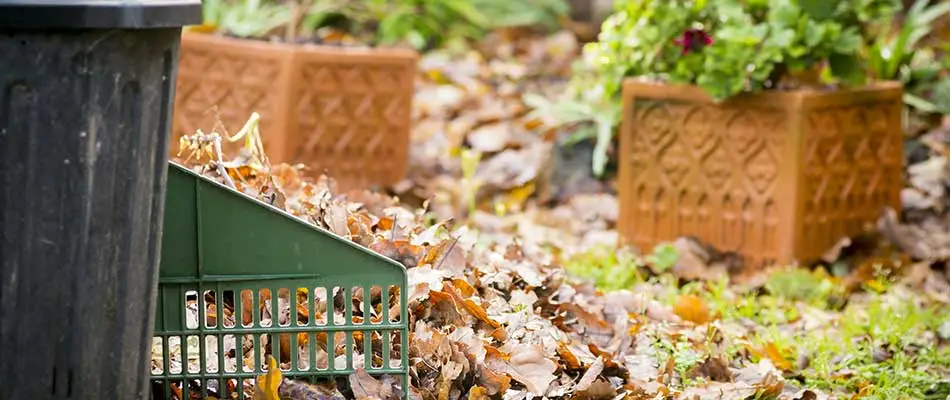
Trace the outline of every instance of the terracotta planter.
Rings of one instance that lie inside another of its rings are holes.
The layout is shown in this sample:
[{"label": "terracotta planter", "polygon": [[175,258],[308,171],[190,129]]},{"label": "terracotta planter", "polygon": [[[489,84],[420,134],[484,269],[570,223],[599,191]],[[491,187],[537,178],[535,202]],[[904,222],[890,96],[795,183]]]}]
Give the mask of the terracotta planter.
[{"label": "terracotta planter", "polygon": [[899,212],[903,157],[901,125],[902,89],[899,84],[886,83],[855,90],[819,92],[810,91],[774,92],[738,97],[718,105],[699,88],[627,81],[623,89],[624,107],[619,174],[620,210],[619,230],[625,242],[647,250],[659,242],[675,240],[679,236],[694,236],[723,250],[738,252],[752,268],[774,263],[805,262],[816,260],[842,237],[860,232],[865,224],[875,222],[886,205]]},{"label": "terracotta planter", "polygon": [[[414,51],[398,49],[351,49],[328,46],[298,45],[239,39],[201,33],[187,33],[182,36],[181,55],[173,130],[174,140],[199,128],[209,133],[219,120],[230,134],[236,134],[254,110],[261,115],[261,127],[265,148],[272,162],[305,163],[316,173],[327,171],[345,188],[365,187],[376,184],[389,185],[403,178],[407,167],[411,106],[418,54]],[[178,148],[176,141],[172,147],[174,155]],[[234,149],[242,143],[228,144]]]}]

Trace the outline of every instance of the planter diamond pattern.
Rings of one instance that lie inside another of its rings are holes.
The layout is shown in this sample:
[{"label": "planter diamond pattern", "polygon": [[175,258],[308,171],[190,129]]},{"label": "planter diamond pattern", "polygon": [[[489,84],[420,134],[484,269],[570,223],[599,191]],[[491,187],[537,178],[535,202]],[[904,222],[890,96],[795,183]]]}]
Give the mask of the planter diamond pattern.
[{"label": "planter diamond pattern", "polygon": [[869,88],[831,92],[782,92],[743,96],[724,103],[714,103],[700,88],[629,82],[624,85],[624,117],[621,140],[620,191],[621,208],[620,233],[626,242],[646,249],[681,236],[695,236],[721,249],[739,253],[752,268],[775,262],[814,261],[841,238],[860,232],[865,224],[874,222],[886,205],[899,209],[902,164],[901,119],[901,86],[887,83]]},{"label": "planter diamond pattern", "polygon": [[[187,34],[183,36],[174,129],[175,139],[199,128],[206,132],[222,126],[233,136],[255,110],[261,115],[261,131],[268,156],[275,162],[305,163],[315,175],[327,171],[343,189],[395,184],[404,176],[407,166],[411,109],[417,57],[414,51],[394,49],[348,49],[323,46],[282,44],[201,34]],[[242,143],[225,143],[225,151],[235,152]]]}]

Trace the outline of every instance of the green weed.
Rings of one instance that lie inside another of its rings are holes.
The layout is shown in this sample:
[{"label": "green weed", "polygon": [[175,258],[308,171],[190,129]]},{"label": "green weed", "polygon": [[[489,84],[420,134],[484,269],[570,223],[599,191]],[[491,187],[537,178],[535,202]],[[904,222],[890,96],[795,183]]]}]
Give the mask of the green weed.
[{"label": "green weed", "polygon": [[629,289],[638,283],[643,282],[643,277],[640,272],[643,263],[627,249],[619,249],[609,246],[601,246],[592,248],[585,252],[572,257],[565,265],[566,270],[577,277],[593,281],[598,288],[609,291],[616,290]]}]

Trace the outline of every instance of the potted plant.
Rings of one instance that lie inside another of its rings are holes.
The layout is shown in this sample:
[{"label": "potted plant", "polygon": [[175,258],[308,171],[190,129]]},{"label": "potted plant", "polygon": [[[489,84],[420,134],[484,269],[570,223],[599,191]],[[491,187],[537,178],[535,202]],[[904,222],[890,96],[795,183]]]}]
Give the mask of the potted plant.
[{"label": "potted plant", "polygon": [[625,242],[646,248],[682,236],[695,236],[724,250],[740,253],[752,268],[766,264],[816,260],[840,239],[857,233],[876,220],[886,206],[899,210],[902,184],[902,83],[872,78],[867,61],[875,36],[890,29],[891,19],[902,6],[898,0],[819,2],[814,1],[726,0],[687,1],[643,0],[623,3],[604,24],[599,42],[589,44],[584,55],[589,76],[578,75],[581,96],[614,105],[622,96],[622,107],[602,107],[602,126],[621,119],[618,184],[621,204],[619,230]]},{"label": "potted plant", "polygon": [[[322,23],[330,29],[341,19],[328,4],[294,3],[259,0],[230,1],[222,0],[204,0],[206,23],[183,34],[173,130],[175,139],[198,130],[236,133],[251,113],[257,112],[268,153],[275,162],[302,163],[315,173],[328,172],[343,189],[392,184],[402,179],[407,167],[411,107],[418,55],[414,49],[360,42],[339,28],[328,34],[317,34]],[[234,150],[242,144],[224,142]]]}]

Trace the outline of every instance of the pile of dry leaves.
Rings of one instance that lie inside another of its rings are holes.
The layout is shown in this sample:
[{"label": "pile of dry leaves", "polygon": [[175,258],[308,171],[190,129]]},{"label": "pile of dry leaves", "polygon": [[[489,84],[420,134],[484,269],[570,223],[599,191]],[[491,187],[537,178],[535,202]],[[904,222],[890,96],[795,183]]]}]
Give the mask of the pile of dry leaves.
[{"label": "pile of dry leaves", "polygon": [[[758,361],[740,360],[727,361],[708,352],[691,370],[680,374],[672,357],[663,358],[656,350],[657,343],[688,343],[709,348],[735,345],[728,328],[695,315],[703,313],[703,306],[664,306],[650,290],[601,293],[590,284],[572,281],[549,250],[516,234],[487,239],[468,227],[453,227],[450,220],[427,225],[425,213],[401,207],[394,199],[378,194],[355,192],[336,194],[331,178],[309,181],[288,165],[269,166],[252,122],[242,132],[253,138],[238,157],[225,161],[220,153],[217,134],[195,134],[182,141],[191,154],[180,160],[197,172],[285,210],[307,222],[329,230],[402,263],[408,272],[410,398],[430,400],[503,398],[511,400],[541,397],[583,399],[651,399],[658,396],[744,399],[759,394],[773,394],[788,399],[816,398],[813,392],[802,391],[785,382],[779,369],[766,357]],[[391,377],[373,378],[360,369],[343,389],[330,389],[279,378],[277,368],[271,368],[273,374],[257,378],[258,399],[273,397],[301,399],[350,397],[396,399],[401,391]],[[705,383],[685,386],[684,375]]]}]

